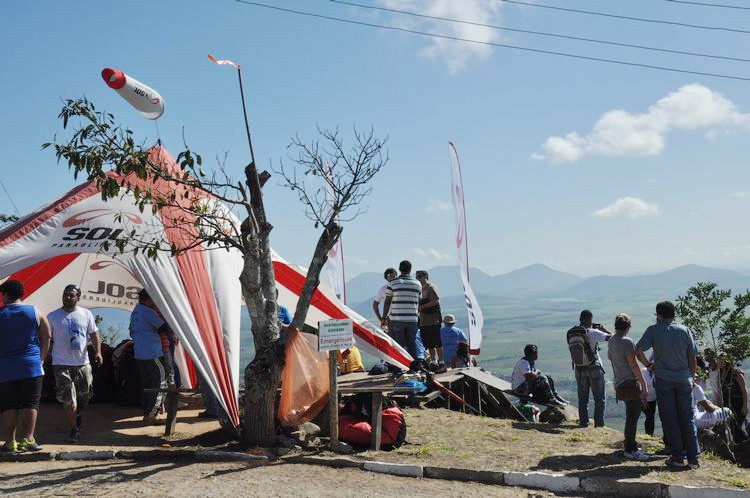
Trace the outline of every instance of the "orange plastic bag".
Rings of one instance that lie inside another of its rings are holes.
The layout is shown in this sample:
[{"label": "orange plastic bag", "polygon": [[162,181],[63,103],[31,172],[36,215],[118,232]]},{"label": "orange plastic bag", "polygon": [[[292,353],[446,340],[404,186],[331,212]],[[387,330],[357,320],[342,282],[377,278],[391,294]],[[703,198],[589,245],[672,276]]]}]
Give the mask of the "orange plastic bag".
[{"label": "orange plastic bag", "polygon": [[296,331],[290,333],[294,334],[288,340],[286,350],[286,362],[282,378],[282,389],[278,415],[281,425],[286,427],[298,425],[311,420],[327,405],[330,391],[327,354],[317,352],[317,336]]}]

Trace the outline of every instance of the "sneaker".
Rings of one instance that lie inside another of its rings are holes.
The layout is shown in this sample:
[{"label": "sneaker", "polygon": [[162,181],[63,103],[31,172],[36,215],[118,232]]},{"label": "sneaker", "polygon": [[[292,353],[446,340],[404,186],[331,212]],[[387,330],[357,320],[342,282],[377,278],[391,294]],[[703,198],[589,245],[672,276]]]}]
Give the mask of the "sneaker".
[{"label": "sneaker", "polygon": [[18,442],[14,440],[10,440],[12,441],[6,441],[4,445],[2,446],[1,451],[7,453],[13,453],[18,452]]},{"label": "sneaker", "polygon": [[651,456],[644,452],[639,448],[634,451],[630,452],[626,451],[624,453],[625,458],[633,460],[642,461],[649,461]]},{"label": "sneaker", "polygon": [[672,458],[670,458],[665,461],[665,465],[669,468],[676,469],[683,469],[687,468],[687,464],[683,463],[685,462],[680,460],[679,461]]},{"label": "sneaker", "polygon": [[80,431],[78,428],[74,428],[70,430],[69,438],[69,442],[78,442],[80,437]]},{"label": "sneaker", "polygon": [[31,451],[32,452],[41,451],[42,447],[36,442],[34,438],[29,439],[25,438],[20,442],[18,444],[18,451],[21,452]]},{"label": "sneaker", "polygon": [[692,470],[695,470],[700,468],[700,462],[698,461],[694,461],[696,462],[688,462],[688,468]]}]

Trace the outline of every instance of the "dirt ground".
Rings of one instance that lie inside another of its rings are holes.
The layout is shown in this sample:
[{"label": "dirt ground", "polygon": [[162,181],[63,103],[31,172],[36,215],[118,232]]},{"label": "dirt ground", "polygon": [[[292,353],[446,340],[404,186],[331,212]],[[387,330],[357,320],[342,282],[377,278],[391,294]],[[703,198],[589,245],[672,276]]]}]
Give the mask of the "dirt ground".
[{"label": "dirt ground", "polygon": [[[601,476],[692,485],[718,486],[750,489],[750,469],[741,468],[710,454],[703,454],[701,468],[693,471],[667,472],[662,464],[666,457],[656,457],[653,461],[644,463],[625,460],[622,455],[622,433],[611,429],[580,428],[570,425],[527,424],[506,420],[483,418],[443,409],[406,409],[407,431],[407,444],[392,452],[360,452],[353,455],[355,459],[489,470],[506,470],[560,472],[580,477]],[[201,402],[198,396],[187,395],[181,398],[188,406],[179,411],[175,435],[168,438],[163,437],[164,426],[142,426],[140,409],[106,404],[91,405],[85,414],[80,443],[67,443],[68,430],[60,405],[45,402],[40,409],[37,438],[47,451],[140,449],[197,447],[234,449],[237,445],[226,436],[216,421],[198,418]],[[653,452],[661,447],[660,439],[639,434],[638,439],[646,451]],[[329,473],[324,468],[312,467],[310,472]],[[0,464],[0,472],[7,473],[8,462]],[[311,453],[333,454],[322,449]],[[134,463],[112,463],[114,467]]]},{"label": "dirt ground", "polygon": [[234,463],[137,462],[54,462],[4,463],[0,466],[0,494],[31,496],[177,496],[183,497],[233,496],[269,497],[293,496],[306,497],[329,496],[345,497],[422,496],[542,497],[556,496],[550,493],[510,487],[428,479],[419,479],[378,474],[352,469],[338,469],[308,465],[280,464],[251,465]]},{"label": "dirt ground", "polygon": [[94,404],[89,406],[84,413],[80,441],[76,443],[68,443],[69,428],[60,404],[50,402],[41,403],[37,427],[37,439],[46,451],[72,451],[82,449],[103,450],[146,449],[161,448],[167,445],[171,447],[214,447],[232,443],[222,431],[217,421],[198,417],[198,413],[203,410],[199,395],[180,395],[180,401],[188,406],[179,410],[175,434],[168,438],[164,438],[164,426],[144,426],[142,420],[142,411],[136,407],[124,407],[114,404]]}]

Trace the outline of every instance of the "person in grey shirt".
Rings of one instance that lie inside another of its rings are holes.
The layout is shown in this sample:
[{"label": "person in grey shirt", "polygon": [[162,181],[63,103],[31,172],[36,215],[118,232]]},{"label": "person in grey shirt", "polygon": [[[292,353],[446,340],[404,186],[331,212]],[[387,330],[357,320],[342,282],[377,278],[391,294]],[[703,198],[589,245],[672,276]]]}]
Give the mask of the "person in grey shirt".
[{"label": "person in grey shirt", "polygon": [[626,417],[624,431],[624,456],[630,459],[644,461],[650,460],[650,456],[639,449],[636,440],[636,432],[642,404],[645,405],[648,394],[648,386],[645,380],[636,360],[636,345],[627,335],[631,327],[631,318],[626,314],[619,314],[615,320],[615,333],[608,342],[608,356],[613,367],[615,391],[626,383],[638,382],[641,386],[640,399],[623,399],[626,410]]},{"label": "person in grey shirt", "polygon": [[667,467],[682,468],[686,466],[684,460],[686,455],[690,469],[700,468],[697,433],[692,406],[692,392],[697,364],[696,359],[697,351],[691,331],[685,326],[674,323],[676,309],[671,301],[662,301],[656,305],[656,325],[649,326],[637,344],[636,354],[641,362],[648,367],[649,363],[644,353],[653,347],[654,351],[654,381],[660,418],[671,456],[665,463]]}]

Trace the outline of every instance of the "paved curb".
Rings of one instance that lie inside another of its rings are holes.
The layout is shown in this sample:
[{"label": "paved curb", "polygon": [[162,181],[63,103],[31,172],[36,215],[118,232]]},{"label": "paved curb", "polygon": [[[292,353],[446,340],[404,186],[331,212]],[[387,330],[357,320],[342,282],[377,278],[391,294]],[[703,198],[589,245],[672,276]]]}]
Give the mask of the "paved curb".
[{"label": "paved curb", "polygon": [[494,471],[481,471],[458,468],[443,468],[439,467],[425,466],[423,469],[425,479],[426,478],[442,479],[460,481],[470,481],[491,484],[501,485],[505,483],[505,473]]},{"label": "paved curb", "polygon": [[195,458],[196,450],[191,450],[175,449],[171,450],[165,449],[155,449],[153,450],[119,451],[115,452],[115,457],[119,459],[125,459],[139,461],[144,460],[167,459],[171,459],[182,460]]},{"label": "paved curb", "polygon": [[393,475],[422,478],[424,474],[422,466],[407,464],[388,463],[384,462],[370,461],[365,461],[363,464],[363,469],[369,471]]},{"label": "paved curb", "polygon": [[88,451],[85,450],[81,451],[72,451],[60,452],[54,455],[54,459],[59,460],[109,460],[115,458],[115,451],[111,450],[107,451],[94,451],[96,450]]},{"label": "paved curb", "polygon": [[668,485],[656,482],[626,481],[618,481],[614,479],[606,477],[585,477],[581,479],[581,490],[586,493],[611,495],[632,497],[633,496],[659,498],[667,495],[666,490]]},{"label": "paved curb", "polygon": [[567,476],[563,474],[549,474],[541,472],[504,472],[505,485],[524,487],[525,488],[543,489],[555,492],[567,492],[565,493],[580,491],[581,483],[578,477]]},{"label": "paved curb", "polygon": [[745,490],[725,488],[695,487],[690,486],[668,485],[665,495],[671,498],[695,498],[699,497],[724,498],[737,498],[741,497],[746,498],[748,497],[749,492]]},{"label": "paved curb", "polygon": [[296,456],[285,457],[281,459],[289,463],[318,465],[336,468],[363,468],[363,462],[347,458],[329,458],[317,456],[313,456],[295,455]]},{"label": "paved curb", "polygon": [[[554,492],[599,494],[628,497],[638,496],[680,498],[694,498],[710,496],[714,498],[737,498],[750,496],[747,490],[729,488],[682,486],[654,482],[622,481],[605,477],[579,477],[539,472],[489,471],[458,468],[425,466],[374,461],[361,461],[344,457],[328,457],[308,455],[295,455],[278,459],[286,463],[318,465],[336,468],[358,468],[368,471],[401,476],[476,482],[495,485],[503,485],[546,490]],[[76,451],[0,454],[0,461],[22,462],[60,460],[122,460],[148,461],[161,459],[180,460],[192,459],[199,462],[242,461],[271,461],[270,457],[239,452],[216,450],[154,449],[129,451],[99,450],[84,450]]]},{"label": "paved curb", "polygon": [[51,452],[42,451],[38,452],[18,453],[0,453],[0,461],[19,462],[41,461],[50,460],[54,460],[55,454]]},{"label": "paved curb", "polygon": [[211,450],[199,450],[194,452],[195,461],[209,462],[216,461],[268,461],[269,457],[262,455],[257,455],[238,452]]}]

